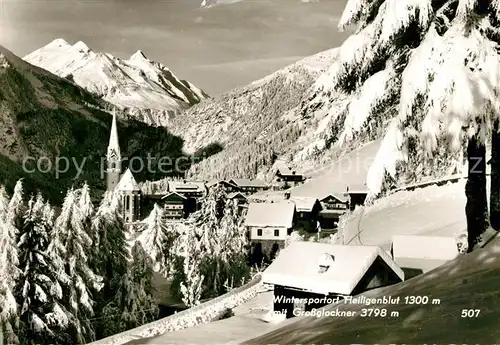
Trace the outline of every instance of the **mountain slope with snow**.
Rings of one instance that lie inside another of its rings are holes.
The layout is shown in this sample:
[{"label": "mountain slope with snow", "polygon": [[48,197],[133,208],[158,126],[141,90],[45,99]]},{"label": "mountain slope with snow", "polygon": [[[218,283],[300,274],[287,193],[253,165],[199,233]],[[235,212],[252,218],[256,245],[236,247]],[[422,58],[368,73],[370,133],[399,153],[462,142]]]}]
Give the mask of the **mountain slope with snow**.
[{"label": "mountain slope with snow", "polygon": [[185,149],[192,153],[207,145],[217,143],[223,146],[224,150],[196,166],[190,173],[200,178],[210,179],[214,178],[253,177],[260,172],[264,174],[274,160],[275,155],[281,156],[294,153],[308,143],[316,141],[323,129],[324,117],[310,118],[298,116],[298,109],[307,90],[313,85],[314,81],[336,59],[337,49],[332,49],[304,59],[255,82],[198,104],[188,110],[180,117],[172,121],[170,129],[185,140]]},{"label": "mountain slope with snow", "polygon": [[[24,178],[23,187],[27,195],[40,192],[54,204],[60,204],[68,187],[87,181],[97,199],[105,189],[105,179],[102,178],[103,166],[109,139],[112,116],[104,109],[110,109],[111,105],[67,80],[28,63],[0,45],[0,185],[5,185],[10,193],[13,186],[19,178]],[[122,156],[130,161],[135,157],[145,160],[150,154],[156,157],[178,157],[183,155],[181,138],[173,136],[165,127],[154,127],[118,113],[118,129]],[[165,177],[164,170],[154,168],[135,173],[135,177],[139,180],[160,178]]]},{"label": "mountain slope with snow", "polygon": [[137,51],[127,60],[123,60],[106,53],[95,52],[84,43],[80,41],[72,46],[63,39],[56,39],[47,45],[25,56],[24,60],[30,63],[71,81],[95,95],[113,104],[142,121],[150,124],[161,125],[166,125],[173,116],[208,97],[203,91],[187,81],[178,79],[166,66],[148,59],[141,51]]}]

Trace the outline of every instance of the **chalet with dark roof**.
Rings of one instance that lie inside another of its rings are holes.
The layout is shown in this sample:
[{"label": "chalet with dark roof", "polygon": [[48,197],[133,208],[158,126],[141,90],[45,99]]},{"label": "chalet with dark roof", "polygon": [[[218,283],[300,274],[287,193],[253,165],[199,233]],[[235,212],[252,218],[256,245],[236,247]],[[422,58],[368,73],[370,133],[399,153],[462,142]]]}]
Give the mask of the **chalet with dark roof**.
[{"label": "chalet with dark roof", "polygon": [[289,168],[286,164],[282,163],[277,163],[279,164],[276,164],[275,172],[276,182],[281,183],[291,183],[295,185],[304,181],[305,180],[303,175]]},{"label": "chalet with dark roof", "polygon": [[278,256],[263,273],[262,278],[263,283],[274,285],[273,312],[283,314],[290,318],[303,311],[310,311],[346,298],[350,298],[368,290],[401,282],[405,279],[404,273],[387,252],[376,246],[349,246],[315,242],[293,242],[280,251]]}]

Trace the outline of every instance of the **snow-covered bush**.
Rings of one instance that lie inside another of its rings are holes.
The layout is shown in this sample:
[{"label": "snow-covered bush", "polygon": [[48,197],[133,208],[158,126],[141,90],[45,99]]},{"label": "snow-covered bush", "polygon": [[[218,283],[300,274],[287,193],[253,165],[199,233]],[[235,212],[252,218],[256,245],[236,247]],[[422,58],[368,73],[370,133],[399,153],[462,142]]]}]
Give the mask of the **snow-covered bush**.
[{"label": "snow-covered bush", "polygon": [[464,230],[464,231],[459,232],[455,237],[455,239],[459,253],[462,254],[466,254],[468,251],[468,238],[467,231]]}]

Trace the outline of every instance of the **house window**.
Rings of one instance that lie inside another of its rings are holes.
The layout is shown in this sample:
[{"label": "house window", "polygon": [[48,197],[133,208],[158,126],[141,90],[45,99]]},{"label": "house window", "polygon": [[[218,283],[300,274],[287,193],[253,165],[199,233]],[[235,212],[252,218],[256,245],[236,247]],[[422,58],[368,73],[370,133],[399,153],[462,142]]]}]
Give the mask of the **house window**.
[{"label": "house window", "polygon": [[275,229],[274,232],[274,236],[277,237],[279,236],[279,229]]},{"label": "house window", "polygon": [[262,229],[257,229],[257,236],[262,236]]}]

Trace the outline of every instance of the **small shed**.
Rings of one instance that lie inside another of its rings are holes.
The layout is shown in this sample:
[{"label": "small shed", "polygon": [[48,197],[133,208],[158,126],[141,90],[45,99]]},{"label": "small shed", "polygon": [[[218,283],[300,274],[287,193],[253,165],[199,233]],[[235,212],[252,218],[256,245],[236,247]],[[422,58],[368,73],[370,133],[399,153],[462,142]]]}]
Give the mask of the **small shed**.
[{"label": "small shed", "polygon": [[412,277],[431,270],[442,265],[451,260],[457,257],[459,253],[456,241],[453,237],[421,236],[417,235],[398,235],[392,237],[391,254],[395,262],[404,270],[407,277]]},{"label": "small shed", "polygon": [[314,242],[293,242],[282,250],[274,261],[263,273],[262,282],[274,285],[274,297],[273,308],[275,312],[285,313],[288,318],[294,316],[297,309],[307,311],[324,306],[337,298],[342,299],[347,296],[353,296],[368,290],[404,281],[404,273],[384,250],[376,246],[351,246]]}]

